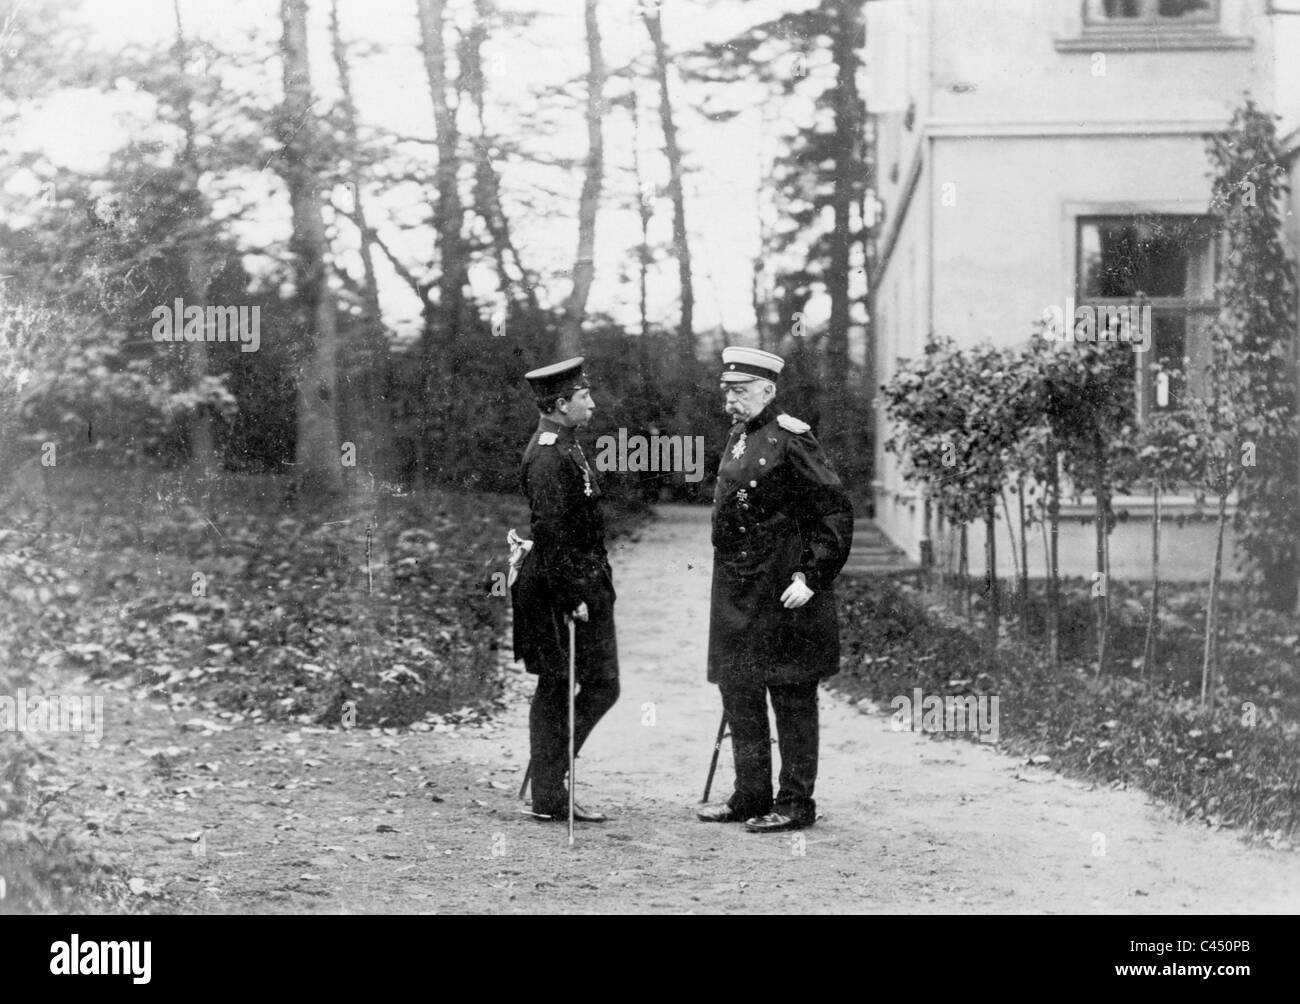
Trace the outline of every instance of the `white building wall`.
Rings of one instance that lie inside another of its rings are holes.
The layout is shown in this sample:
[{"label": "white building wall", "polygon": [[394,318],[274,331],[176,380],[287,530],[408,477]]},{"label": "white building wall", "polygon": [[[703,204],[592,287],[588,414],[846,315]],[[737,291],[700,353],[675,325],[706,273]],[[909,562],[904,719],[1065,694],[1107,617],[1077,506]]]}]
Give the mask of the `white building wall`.
[{"label": "white building wall", "polygon": [[[875,290],[877,380],[884,383],[893,375],[897,356],[919,356],[930,331],[967,345],[986,340],[1007,346],[1031,338],[1043,310],[1074,294],[1076,219],[1081,215],[1145,212],[1201,213],[1207,210],[1210,181],[1203,134],[1224,125],[1247,91],[1267,107],[1285,105],[1292,124],[1300,121],[1300,17],[1266,18],[1266,0],[1221,0],[1221,28],[1212,36],[1166,32],[1157,49],[1139,39],[1089,36],[1082,30],[1081,0],[907,0],[908,37],[895,43],[905,48],[908,101],[916,111],[911,131],[898,110],[881,122],[879,195],[885,205],[886,260]],[[877,443],[876,521],[915,560],[924,534],[921,499],[901,479],[898,462]],[[1138,499],[1116,499],[1117,507],[1134,515],[1112,534],[1112,575],[1149,575],[1150,524]],[[1189,574],[1212,561],[1213,524],[1175,506],[1165,527],[1169,554],[1181,554]],[[1062,524],[1062,567],[1065,574],[1088,575],[1093,565],[1094,529],[1075,518]],[[983,568],[981,530],[972,528],[971,567]],[[1011,568],[1004,527],[999,527],[999,564]],[[1042,562],[1041,537],[1030,544],[1031,564]]]},{"label": "white building wall", "polygon": [[[1044,309],[1074,296],[1076,219],[1083,215],[1146,212],[1206,213],[1209,199],[1208,163],[1202,136],[1101,135],[985,138],[939,137],[934,140],[933,255],[935,292],[933,326],[936,333],[967,345],[988,340],[1000,345],[1021,344],[1033,336]],[[956,203],[946,206],[942,197],[945,183],[954,186]]]}]

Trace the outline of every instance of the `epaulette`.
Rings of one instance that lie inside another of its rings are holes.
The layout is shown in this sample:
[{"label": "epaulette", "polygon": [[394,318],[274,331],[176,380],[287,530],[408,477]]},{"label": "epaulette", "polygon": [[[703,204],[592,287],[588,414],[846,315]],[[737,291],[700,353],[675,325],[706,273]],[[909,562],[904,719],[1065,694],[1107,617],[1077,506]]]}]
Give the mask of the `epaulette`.
[{"label": "epaulette", "polygon": [[556,432],[543,432],[539,434],[538,443],[541,446],[547,446],[554,445],[559,437]]},{"label": "epaulette", "polygon": [[804,422],[787,414],[783,413],[777,416],[777,422],[785,430],[795,434],[803,434],[810,431],[811,426]]}]

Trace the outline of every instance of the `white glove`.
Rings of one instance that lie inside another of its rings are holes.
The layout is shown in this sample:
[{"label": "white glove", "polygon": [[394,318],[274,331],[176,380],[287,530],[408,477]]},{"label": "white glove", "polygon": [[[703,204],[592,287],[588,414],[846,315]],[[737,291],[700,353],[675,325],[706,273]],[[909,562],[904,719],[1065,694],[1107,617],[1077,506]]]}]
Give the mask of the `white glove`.
[{"label": "white glove", "polygon": [[805,577],[802,572],[795,572],[792,581],[780,597],[781,601],[785,609],[796,609],[805,605],[814,596],[814,591],[806,585]]},{"label": "white glove", "polygon": [[586,605],[585,601],[580,603],[571,616],[575,619],[583,621],[585,623],[589,621],[589,616],[587,604]]}]

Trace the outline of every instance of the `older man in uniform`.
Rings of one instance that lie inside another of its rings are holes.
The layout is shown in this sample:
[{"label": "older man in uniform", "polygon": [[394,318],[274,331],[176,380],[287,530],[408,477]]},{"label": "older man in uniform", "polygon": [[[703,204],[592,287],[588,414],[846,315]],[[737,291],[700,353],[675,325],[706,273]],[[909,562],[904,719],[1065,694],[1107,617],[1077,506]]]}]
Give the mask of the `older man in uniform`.
[{"label": "older man in uniform", "polygon": [[[744,822],[750,832],[775,832],[812,826],[817,816],[813,792],[818,764],[818,682],[839,671],[838,619],[833,583],[848,556],[853,533],[853,506],[808,425],[782,412],[774,403],[776,381],[784,363],[778,355],[749,348],[727,346],[724,350],[722,384],[726,411],[734,420],[718,474],[712,525],[714,556],[707,678],[720,687],[724,713],[731,729],[736,776],[735,790],[725,804],[700,810],[699,819],[706,822]],[[767,708],[769,694],[775,715],[781,764],[778,792],[773,800],[770,732]]]},{"label": "older man in uniform", "polygon": [[[567,617],[576,621],[575,753],[619,696],[618,663],[613,611],[615,592],[605,546],[600,487],[574,432],[588,424],[595,408],[580,356],[526,373],[540,410],[539,423],[523,454],[520,484],[531,508],[531,547],[522,558],[511,586],[514,617],[514,657],[539,678],[530,711],[533,814],[542,819],[567,819],[568,703],[569,638]],[[604,815],[575,806],[576,821],[602,822]]]}]

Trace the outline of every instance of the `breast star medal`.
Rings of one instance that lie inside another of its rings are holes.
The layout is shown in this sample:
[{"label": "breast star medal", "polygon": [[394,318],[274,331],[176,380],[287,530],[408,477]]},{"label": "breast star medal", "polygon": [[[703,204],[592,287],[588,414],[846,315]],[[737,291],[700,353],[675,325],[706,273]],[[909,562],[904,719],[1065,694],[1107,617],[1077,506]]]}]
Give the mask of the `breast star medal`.
[{"label": "breast star medal", "polygon": [[734,460],[738,460],[743,456],[746,446],[746,440],[747,432],[742,432],[740,437],[732,449],[731,454]]}]

